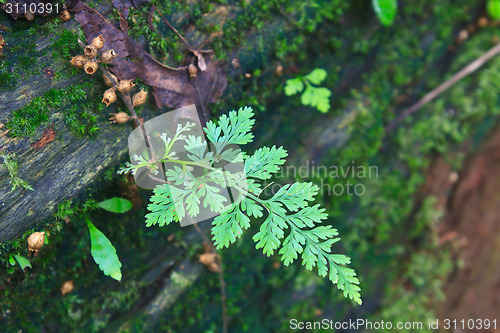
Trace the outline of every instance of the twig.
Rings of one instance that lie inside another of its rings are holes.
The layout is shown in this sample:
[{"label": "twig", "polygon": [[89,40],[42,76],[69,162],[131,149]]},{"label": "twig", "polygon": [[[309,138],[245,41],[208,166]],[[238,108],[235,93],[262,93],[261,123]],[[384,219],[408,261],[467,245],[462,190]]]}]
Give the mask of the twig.
[{"label": "twig", "polygon": [[492,48],[474,61],[455,74],[449,79],[427,94],[415,104],[405,110],[393,121],[386,127],[386,133],[389,133],[393,130],[400,124],[402,120],[419,110],[420,108],[433,100],[456,83],[468,75],[474,72],[494,57],[500,53],[500,44],[497,44]]},{"label": "twig", "polygon": [[207,126],[206,125],[208,121],[207,116],[208,118],[208,113],[201,93],[196,82],[196,80],[192,80],[191,82],[194,87],[202,110],[201,115],[202,116],[201,118],[203,126]]},{"label": "twig", "polygon": [[219,278],[221,294],[222,311],[223,319],[223,333],[227,333],[228,331],[228,324],[227,309],[226,298],[227,300],[226,289],[226,284],[224,280],[223,271],[223,266],[221,257],[219,255],[220,270],[219,274]]},{"label": "twig", "polygon": [[179,32],[164,16],[162,12],[157,8],[156,9],[161,16],[165,22],[169,27],[169,28],[173,30],[181,40],[185,43],[188,48],[192,48],[190,44],[187,41]]},{"label": "twig", "polygon": [[[228,325],[227,306],[226,302],[227,298],[226,289],[226,284],[224,279],[223,270],[223,265],[222,258],[218,255],[220,267],[219,274],[220,291],[221,293],[222,315],[223,326],[222,333],[228,333]],[[215,248],[210,240],[209,240],[196,223],[195,222],[194,226],[196,230],[200,235],[203,238],[204,242],[212,248],[214,253],[217,253]]]}]

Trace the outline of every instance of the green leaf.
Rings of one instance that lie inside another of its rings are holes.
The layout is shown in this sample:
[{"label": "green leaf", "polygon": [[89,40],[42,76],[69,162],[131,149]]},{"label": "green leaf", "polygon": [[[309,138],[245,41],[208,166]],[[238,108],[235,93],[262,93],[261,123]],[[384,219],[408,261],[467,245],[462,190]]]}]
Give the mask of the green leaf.
[{"label": "green leaf", "polygon": [[[17,262],[23,271],[26,267],[32,268],[32,267],[29,260],[22,256],[17,254],[14,254],[12,255]],[[9,261],[12,265],[12,262],[9,258]]]},{"label": "green leaf", "polygon": [[282,259],[284,266],[288,266],[291,263],[297,258],[299,254],[303,252],[303,246],[301,246],[305,244],[305,238],[299,233],[293,229],[292,229],[289,235],[288,235],[283,243],[283,246],[278,253],[282,255],[281,261]]},{"label": "green leaf", "polygon": [[105,210],[115,213],[124,213],[128,211],[132,208],[132,204],[131,201],[123,198],[114,197],[98,203],[97,202],[97,206]]},{"label": "green leaf", "polygon": [[273,201],[282,203],[288,209],[293,212],[298,210],[300,208],[307,206],[308,202],[313,200],[315,195],[318,193],[318,186],[310,182],[300,183],[302,182],[296,182],[292,184],[287,184],[280,188],[275,194],[269,201]]},{"label": "green leaf", "polygon": [[216,217],[212,223],[213,227],[212,232],[214,244],[218,250],[224,247],[228,247],[230,244],[235,242],[237,238],[241,237],[244,229],[248,229],[250,226],[250,220],[241,210],[238,205],[234,205],[232,208],[224,212],[220,215]]},{"label": "green leaf", "polygon": [[273,254],[275,250],[279,247],[281,243],[281,239],[284,237],[284,233],[283,229],[287,227],[284,219],[274,211],[271,210],[266,220],[261,226],[259,231],[254,235],[253,239],[256,243],[256,249],[263,248],[263,253],[269,256]]},{"label": "green leaf", "polygon": [[219,187],[211,186],[206,183],[204,183],[198,193],[196,194],[200,197],[204,197],[203,206],[205,208],[209,207],[212,212],[220,213],[225,208],[223,203],[227,201],[226,197],[223,196],[217,193],[221,192]]},{"label": "green leaf", "polygon": [[149,227],[153,225],[157,224],[161,227],[169,224],[173,221],[179,222],[177,214],[175,212],[175,206],[170,193],[169,185],[165,184],[156,187],[153,191],[154,195],[150,198],[151,202],[147,208],[150,212],[146,216],[146,226]]},{"label": "green leaf", "polygon": [[302,77],[298,77],[296,78],[287,80],[286,82],[285,89],[285,94],[288,96],[294,95],[300,92],[304,89],[304,85]]},{"label": "green leaf", "polygon": [[490,16],[493,20],[500,20],[500,0],[488,0],[487,5],[487,11]]},{"label": "green leaf", "polygon": [[12,267],[13,266],[16,264],[16,261],[12,255],[9,255],[9,263]]},{"label": "green leaf", "polygon": [[[342,266],[350,263],[350,258],[344,255],[331,253],[332,245],[339,241],[338,231],[330,225],[318,225],[328,217],[324,208],[320,208],[320,205],[308,206],[308,202],[312,200],[319,188],[311,183],[295,183],[283,187],[270,199],[263,202],[269,211],[269,215],[254,238],[257,243],[256,248],[263,248],[264,254],[272,255],[276,249],[280,248],[279,253],[285,266],[295,261],[301,253],[302,263],[309,271],[317,267],[319,276],[324,277],[329,273],[329,278],[338,288],[344,292],[344,296],[349,298],[361,305],[359,282],[353,269]],[[290,227],[290,232],[285,238],[281,246],[281,240],[284,236],[284,230]]]},{"label": "green leaf", "polygon": [[112,244],[104,234],[100,231],[88,220],[86,222],[88,226],[91,240],[91,254],[101,270],[105,275],[110,277],[118,281],[120,281],[122,277],[121,270],[122,265],[116,253],[116,250]]},{"label": "green leaf", "polygon": [[256,202],[256,201],[247,197],[247,198],[243,199],[240,204],[241,210],[246,212],[247,214],[256,218],[259,218],[263,216],[263,210],[262,206],[257,203]]},{"label": "green leaf", "polygon": [[307,75],[306,74],[306,79],[311,83],[315,85],[319,85],[322,81],[323,82],[327,75],[327,73],[324,69],[318,68],[317,68],[312,71],[312,72]]},{"label": "green leaf", "polygon": [[[205,141],[200,137],[197,137],[193,135],[189,135],[186,140],[186,144],[184,148],[187,149],[185,150],[189,152],[192,154],[188,154],[188,158],[193,161],[197,162],[202,161],[206,161],[207,149],[207,145]],[[209,153],[207,153],[211,155],[213,154]]]},{"label": "green leaf", "polygon": [[309,105],[316,108],[321,112],[326,113],[330,108],[329,97],[330,99],[331,92],[328,88],[320,87],[315,87],[308,85],[305,90],[301,97],[301,101],[303,105]]},{"label": "green leaf", "polygon": [[245,165],[245,172],[247,177],[251,177],[260,179],[265,180],[271,178],[271,175],[279,171],[279,166],[283,165],[288,154],[282,147],[276,148],[276,145],[271,148],[265,147],[259,149],[251,156],[246,158]]},{"label": "green leaf", "polygon": [[397,0],[372,0],[372,5],[374,10],[380,21],[383,25],[388,26],[392,24],[396,16],[398,4],[397,5]]},{"label": "green leaf", "polygon": [[213,143],[218,153],[221,152],[224,147],[229,144],[235,144],[240,145],[250,143],[253,139],[253,134],[251,133],[251,129],[255,122],[252,118],[254,114],[252,108],[249,107],[239,108],[238,112],[234,111],[235,110],[229,112],[229,116],[223,115],[219,118],[218,125],[211,121],[208,122],[205,129],[209,141]]}]

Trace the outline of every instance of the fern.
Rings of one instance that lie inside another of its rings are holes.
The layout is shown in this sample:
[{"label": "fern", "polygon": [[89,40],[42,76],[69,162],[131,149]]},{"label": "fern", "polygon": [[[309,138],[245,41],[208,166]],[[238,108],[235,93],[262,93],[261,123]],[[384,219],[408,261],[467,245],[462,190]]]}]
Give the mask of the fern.
[{"label": "fern", "polygon": [[[252,155],[245,155],[235,146],[251,142],[253,138],[251,128],[254,124],[252,108],[246,107],[220,117],[218,124],[210,121],[204,130],[212,148],[207,150],[204,139],[189,134],[190,124],[179,125],[174,136],[169,139],[165,133],[162,137],[165,144],[165,152],[162,162],[173,166],[165,172],[168,184],[159,185],[154,190],[146,217],[146,223],[148,227],[155,225],[163,226],[182,220],[185,216],[196,217],[202,207],[219,214],[213,221],[212,234],[216,249],[227,247],[236,241],[251,224],[251,220],[263,220],[259,230],[253,237],[257,249],[261,249],[268,256],[278,253],[286,267],[301,257],[302,263],[308,270],[316,269],[321,277],[327,277],[348,297],[361,305],[359,282],[353,269],[346,267],[350,262],[350,257],[332,253],[332,246],[339,241],[338,231],[331,226],[321,224],[328,218],[325,209],[311,203],[318,192],[318,187],[312,183],[302,183],[298,182],[284,186],[270,198],[261,198],[260,181],[269,179],[284,164],[287,153],[282,147],[260,148]],[[176,141],[184,141],[187,154],[187,160],[181,160],[169,150]],[[154,162],[148,162],[143,158],[137,155],[138,165],[127,165],[127,171],[135,172],[143,166],[155,171]],[[224,162],[243,162],[244,169],[229,171],[222,167],[213,167]],[[228,187],[236,196],[232,202],[228,201],[221,191]]]},{"label": "fern", "polygon": [[316,87],[325,80],[327,73],[324,69],[317,68],[305,76],[299,76],[295,78],[287,80],[284,90],[287,96],[291,96],[303,92],[301,96],[301,103],[306,106],[309,105],[319,110],[320,112],[325,113],[330,110],[330,101],[331,91],[325,87]]}]

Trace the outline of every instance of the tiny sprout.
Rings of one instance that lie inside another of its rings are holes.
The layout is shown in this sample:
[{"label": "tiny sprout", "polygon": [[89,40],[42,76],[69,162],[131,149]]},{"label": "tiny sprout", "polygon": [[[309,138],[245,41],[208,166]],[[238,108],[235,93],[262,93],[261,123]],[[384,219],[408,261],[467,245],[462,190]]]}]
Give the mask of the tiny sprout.
[{"label": "tiny sprout", "polygon": [[60,14],[60,16],[59,16],[62,21],[66,21],[70,19],[71,17],[70,13],[66,10],[63,10]]},{"label": "tiny sprout", "polygon": [[128,122],[131,118],[127,113],[123,112],[120,112],[116,113],[112,113],[110,119],[109,117],[110,123],[117,123],[122,124]]},{"label": "tiny sprout", "polygon": [[116,76],[114,74],[110,73],[109,73],[109,77],[110,75],[114,81],[114,83],[108,76],[108,75],[104,74],[103,73],[103,78],[104,82],[107,87],[113,87],[115,82],[118,82],[118,80]]},{"label": "tiny sprout", "polygon": [[108,106],[116,101],[117,97],[115,92],[116,88],[113,87],[105,91],[104,93],[102,102],[106,104],[106,106]]},{"label": "tiny sprout", "polygon": [[98,49],[96,50],[101,50],[103,48],[105,40],[103,37],[103,35],[99,35],[92,40],[91,45],[96,47]]},{"label": "tiny sprout", "polygon": [[87,74],[92,75],[96,73],[98,68],[98,64],[96,62],[92,61],[87,61],[86,63],[85,61],[84,67],[83,65],[84,70]]},{"label": "tiny sprout", "polygon": [[96,57],[98,53],[97,47],[93,45],[87,45],[84,49],[84,53],[87,58],[92,59]]},{"label": "tiny sprout", "polygon": [[197,75],[198,69],[194,64],[190,64],[188,67],[188,69],[189,75],[191,79],[195,79]]},{"label": "tiny sprout", "polygon": [[112,62],[115,57],[117,56],[116,52],[112,49],[108,50],[106,50],[101,54],[100,58],[100,62],[107,64],[108,63]]},{"label": "tiny sprout", "polygon": [[141,91],[140,91],[133,96],[132,98],[133,106],[135,107],[144,104],[147,100],[148,93],[145,91],[141,89]]},{"label": "tiny sprout", "polygon": [[70,62],[71,64],[72,65],[78,68],[83,68],[84,64],[88,61],[86,57],[82,55],[78,55],[74,57],[73,57]]},{"label": "tiny sprout", "polygon": [[44,245],[45,238],[44,234],[46,233],[44,232],[33,232],[28,238],[28,247],[29,251],[33,251],[35,255],[37,254],[39,249]]},{"label": "tiny sprout", "polygon": [[123,80],[119,82],[118,83],[116,88],[122,93],[127,93],[136,85],[133,83],[133,79],[131,80]]}]

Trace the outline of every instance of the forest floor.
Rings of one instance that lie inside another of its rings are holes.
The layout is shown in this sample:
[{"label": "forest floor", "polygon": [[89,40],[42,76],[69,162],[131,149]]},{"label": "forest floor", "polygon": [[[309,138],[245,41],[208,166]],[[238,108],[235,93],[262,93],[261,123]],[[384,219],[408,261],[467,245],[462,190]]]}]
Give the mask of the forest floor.
[{"label": "forest floor", "polygon": [[[423,190],[438,197],[438,208],[444,213],[439,232],[439,244],[451,243],[454,257],[464,265],[451,273],[445,290],[446,301],[440,305],[439,314],[440,319],[476,319],[480,318],[493,320],[500,312],[500,272],[498,268],[500,261],[500,194],[498,190],[500,186],[500,128],[497,128],[478,150],[467,157],[463,167],[459,174],[450,171],[450,166],[440,158],[434,162],[429,172],[426,185]],[[500,332],[498,329],[484,332]]]}]

